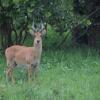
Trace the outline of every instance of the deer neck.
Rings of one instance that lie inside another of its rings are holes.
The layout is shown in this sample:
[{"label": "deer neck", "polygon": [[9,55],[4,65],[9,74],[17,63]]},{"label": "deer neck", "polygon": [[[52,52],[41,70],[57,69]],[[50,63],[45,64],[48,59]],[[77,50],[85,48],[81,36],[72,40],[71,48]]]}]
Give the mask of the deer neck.
[{"label": "deer neck", "polygon": [[37,55],[40,59],[42,51],[42,44],[41,42],[39,46],[38,47],[35,43],[34,46],[34,48],[37,53]]}]

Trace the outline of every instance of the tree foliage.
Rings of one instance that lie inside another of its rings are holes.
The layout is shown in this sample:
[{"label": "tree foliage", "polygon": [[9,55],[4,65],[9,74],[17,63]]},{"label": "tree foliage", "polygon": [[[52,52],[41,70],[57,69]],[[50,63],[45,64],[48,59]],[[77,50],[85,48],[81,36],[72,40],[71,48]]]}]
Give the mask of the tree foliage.
[{"label": "tree foliage", "polygon": [[90,20],[94,23],[95,23],[99,21],[100,21],[100,0],[74,0],[74,10],[81,15],[84,15],[89,16]]},{"label": "tree foliage", "polygon": [[[23,43],[27,36],[29,32],[29,29],[31,25],[33,20],[36,22],[40,22],[42,20],[53,27],[59,34],[59,38],[64,32],[69,32],[76,24],[80,23],[80,20],[83,19],[81,16],[77,16],[73,11],[74,9],[73,4],[73,0],[67,0],[69,1],[63,0],[0,0],[0,27],[1,39],[2,37],[1,43],[2,47],[6,48],[7,47],[13,44],[19,44]],[[66,40],[65,38],[63,39],[62,37],[61,44],[62,42],[62,41]]]},{"label": "tree foliage", "polygon": [[1,46],[5,48],[15,43],[18,44],[23,43],[27,35],[28,31],[28,24],[29,26],[31,16],[30,11],[29,11],[32,5],[31,2],[31,0],[30,1],[30,2],[26,0],[25,1],[21,0],[17,1],[19,0],[0,0],[0,26],[1,40],[2,38],[1,42]]},{"label": "tree foliage", "polygon": [[[96,46],[99,42],[100,44],[99,40],[100,40],[99,36],[100,22],[100,0],[74,0],[74,10],[76,14],[77,12],[77,14],[82,16],[86,16],[87,20],[88,19],[86,24],[83,26],[87,27],[85,30],[85,34],[88,34],[88,41],[89,45],[94,46]],[[82,30],[82,28],[81,26],[79,30]],[[82,25],[84,24],[83,22]],[[82,31],[81,32],[82,34]]]}]

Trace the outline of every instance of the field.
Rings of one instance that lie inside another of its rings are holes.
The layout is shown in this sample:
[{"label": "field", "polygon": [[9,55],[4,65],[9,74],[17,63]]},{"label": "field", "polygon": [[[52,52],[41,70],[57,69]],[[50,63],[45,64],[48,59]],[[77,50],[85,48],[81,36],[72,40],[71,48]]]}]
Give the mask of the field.
[{"label": "field", "polygon": [[10,82],[7,81],[5,77],[6,62],[4,56],[1,55],[0,60],[0,100],[100,100],[100,53],[95,50],[91,49],[69,48],[71,49],[53,51],[49,50],[47,51],[43,51],[42,59],[41,61],[40,70],[38,78],[30,83],[28,83],[27,78],[27,71],[24,69],[15,68],[17,69],[15,70],[14,71],[14,76],[16,79],[16,83],[14,84]]}]

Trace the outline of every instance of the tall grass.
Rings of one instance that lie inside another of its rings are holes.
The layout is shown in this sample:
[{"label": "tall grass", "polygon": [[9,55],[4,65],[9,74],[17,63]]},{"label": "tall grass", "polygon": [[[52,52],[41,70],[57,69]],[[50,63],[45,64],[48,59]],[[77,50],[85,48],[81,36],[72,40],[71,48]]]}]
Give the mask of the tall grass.
[{"label": "tall grass", "polygon": [[14,76],[16,79],[16,84],[12,84],[11,82],[7,82],[5,76],[4,71],[6,68],[5,58],[3,57],[0,58],[0,100],[100,100],[100,58],[99,54],[96,50],[90,49],[81,49],[79,48],[75,49],[71,48],[73,49],[61,50],[53,51],[49,50],[47,51],[43,51],[42,59],[41,62],[39,75],[37,80],[35,80],[30,83],[28,83],[27,78],[27,71],[24,69],[16,68],[14,72]]}]

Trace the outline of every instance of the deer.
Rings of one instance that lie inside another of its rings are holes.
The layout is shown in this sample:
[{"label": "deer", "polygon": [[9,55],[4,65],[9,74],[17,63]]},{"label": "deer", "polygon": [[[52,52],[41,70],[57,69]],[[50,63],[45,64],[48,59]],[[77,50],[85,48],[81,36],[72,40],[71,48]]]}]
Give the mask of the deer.
[{"label": "deer", "polygon": [[40,63],[42,51],[42,38],[45,33],[46,33],[45,25],[42,21],[42,23],[40,23],[40,27],[37,29],[34,25],[34,20],[33,22],[31,35],[34,36],[33,46],[31,47],[24,46],[20,45],[14,45],[10,47],[9,47],[5,50],[5,54],[7,65],[6,75],[7,79],[12,80],[10,81],[15,82],[13,75],[13,72],[14,68],[18,66],[19,65],[23,65],[27,68],[28,72],[28,80],[30,81],[32,80],[33,70],[34,72],[34,77],[36,77],[38,73]]}]

